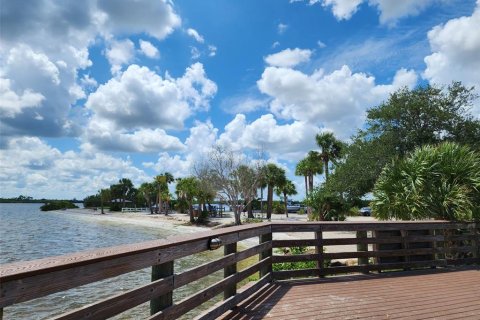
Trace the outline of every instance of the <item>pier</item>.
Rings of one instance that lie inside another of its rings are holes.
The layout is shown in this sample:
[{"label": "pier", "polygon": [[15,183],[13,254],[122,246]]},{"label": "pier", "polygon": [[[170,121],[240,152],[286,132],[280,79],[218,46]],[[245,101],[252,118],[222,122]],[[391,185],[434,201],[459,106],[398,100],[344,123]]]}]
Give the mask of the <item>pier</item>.
[{"label": "pier", "polygon": [[[332,319],[430,319],[471,319],[480,318],[480,224],[437,221],[425,222],[293,222],[252,224],[140,243],[99,249],[44,259],[7,264],[0,266],[0,308],[9,308],[16,304],[146,268],[151,268],[151,282],[142,285],[64,313],[51,315],[52,319],[103,319],[112,317],[144,303],[150,302],[150,319],[176,319],[192,311],[197,319]],[[221,257],[184,271],[175,270],[174,261],[208,250],[224,250]],[[221,269],[224,278],[177,301],[172,298],[175,290],[195,281],[199,281]],[[281,270],[282,263],[301,262],[314,261],[314,267],[295,270]],[[301,254],[282,254],[279,248],[305,247],[310,249]],[[254,257],[255,261],[242,269],[238,268],[238,262]],[[238,243],[250,239],[248,243],[256,243],[242,250]],[[206,303],[215,298],[216,302],[208,308],[194,309]],[[286,240],[277,238],[279,233],[287,233],[293,237]],[[245,281],[257,274],[256,281]]]}]

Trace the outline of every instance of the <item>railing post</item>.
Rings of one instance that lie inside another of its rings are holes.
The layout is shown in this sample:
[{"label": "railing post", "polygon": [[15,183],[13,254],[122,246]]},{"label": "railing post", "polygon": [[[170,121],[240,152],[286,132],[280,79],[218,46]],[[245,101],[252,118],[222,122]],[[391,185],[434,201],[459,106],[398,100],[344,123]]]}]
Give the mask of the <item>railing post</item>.
[{"label": "railing post", "polygon": [[[358,242],[357,245],[357,252],[368,252],[368,244],[366,243],[362,243]],[[369,236],[367,236],[367,231],[357,231],[356,234],[356,238],[359,239],[365,239]],[[358,260],[358,265],[368,265],[369,263],[369,258],[367,257],[359,257]],[[368,274],[370,272],[367,270],[362,273]]]},{"label": "railing post", "polygon": [[[272,232],[269,233],[261,235],[260,236],[260,241],[259,239],[260,244],[263,243],[267,242],[272,241]],[[272,265],[270,262],[270,264],[260,270],[260,278],[272,272]],[[272,249],[268,249],[260,253],[260,260],[262,260],[268,257],[272,257]]]},{"label": "railing post", "polygon": [[[479,259],[480,257],[480,227],[479,223],[475,223],[475,226],[473,230],[474,238],[475,238],[472,245],[473,247],[473,258]],[[480,260],[476,263],[480,264]]]},{"label": "railing post", "polygon": [[[174,261],[169,261],[171,262],[166,262],[161,264],[152,266],[152,273],[151,280],[152,282],[173,275],[174,271]],[[173,303],[173,292],[171,291],[166,294],[151,300],[150,303],[150,314],[152,315],[172,305]]]},{"label": "railing post", "polygon": [[[226,278],[231,275],[235,274],[237,271],[237,265],[238,264],[234,263],[224,268],[224,278]],[[234,296],[236,293],[236,283],[235,283],[225,289],[224,294],[224,300],[228,299],[230,297]],[[237,251],[237,244],[236,242],[234,243],[225,245],[224,248],[224,255],[226,256],[230,254],[238,252]]]},{"label": "railing post", "polygon": [[317,268],[319,273],[319,277],[323,277],[326,275],[322,274],[322,270],[324,269],[324,256],[323,237],[323,233],[321,230],[315,232],[316,243],[315,252],[318,256],[317,264]]}]

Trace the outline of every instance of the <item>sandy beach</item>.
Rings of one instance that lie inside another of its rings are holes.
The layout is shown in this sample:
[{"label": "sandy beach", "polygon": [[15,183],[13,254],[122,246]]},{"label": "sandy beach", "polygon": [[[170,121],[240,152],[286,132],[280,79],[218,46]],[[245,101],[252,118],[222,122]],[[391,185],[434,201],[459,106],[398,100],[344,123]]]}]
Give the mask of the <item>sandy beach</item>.
[{"label": "sandy beach", "polygon": [[[78,216],[96,220],[100,222],[109,222],[121,224],[128,224],[153,228],[171,229],[178,230],[178,234],[200,232],[224,227],[233,225],[234,221],[233,212],[228,212],[224,213],[223,217],[215,217],[209,218],[210,226],[190,224],[188,215],[175,212],[169,213],[169,215],[159,214],[151,214],[148,212],[116,212],[105,210],[105,214],[101,214],[99,210],[85,209],[70,209],[58,212],[64,214],[72,214]],[[273,238],[277,240],[300,239],[312,239],[312,232],[292,232],[290,233],[275,233]],[[272,215],[272,221],[307,221],[307,216],[293,213],[290,213],[288,218],[283,215]],[[336,238],[355,237],[355,232],[324,232],[324,238]],[[356,251],[356,246],[346,246],[326,247],[326,252],[334,252],[347,250],[352,251]],[[359,216],[357,217],[348,217],[346,221],[364,222],[375,221],[375,218]],[[253,245],[254,240],[244,243],[248,246],[251,241]]]}]

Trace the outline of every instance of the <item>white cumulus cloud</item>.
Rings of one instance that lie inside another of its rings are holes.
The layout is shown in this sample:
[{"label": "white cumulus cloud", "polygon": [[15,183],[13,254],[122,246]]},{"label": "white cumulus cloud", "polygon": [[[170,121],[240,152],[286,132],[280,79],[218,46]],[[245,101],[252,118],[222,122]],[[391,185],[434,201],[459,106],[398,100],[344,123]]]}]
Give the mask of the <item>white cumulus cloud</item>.
[{"label": "white cumulus cloud", "polygon": [[[423,75],[427,79],[432,83],[441,84],[448,84],[452,81],[461,81],[464,85],[476,87],[477,93],[480,93],[480,19],[480,2],[477,2],[477,6],[471,16],[466,16],[450,20],[443,25],[438,25],[428,32],[428,37],[432,53],[425,57],[426,68]],[[478,102],[474,113],[480,116],[480,106]]]},{"label": "white cumulus cloud", "polygon": [[343,67],[329,74],[325,74],[323,70],[316,70],[311,75],[289,68],[267,67],[264,71],[261,78],[257,83],[261,92],[271,97],[270,109],[273,114],[285,119],[292,119],[317,125],[332,129],[341,138],[348,138],[363,122],[366,109],[375,105],[387,98],[389,93],[403,86],[413,87],[416,83],[417,77],[414,71],[401,69],[397,72],[391,85],[375,85],[375,77],[360,73],[352,73],[348,66]]},{"label": "white cumulus cloud", "polygon": [[289,48],[274,54],[269,55],[264,59],[266,63],[272,66],[282,67],[286,67],[288,68],[293,67],[301,63],[309,61],[313,51],[306,49],[301,49],[297,48],[291,49]]},{"label": "white cumulus cloud", "polygon": [[134,44],[131,40],[127,39],[122,41],[112,41],[106,51],[106,56],[111,66],[111,70],[112,74],[117,74],[121,71],[122,65],[130,63],[133,59],[135,55],[135,49]]},{"label": "white cumulus cloud", "polygon": [[146,56],[150,58],[159,58],[160,54],[159,51],[151,42],[143,40],[140,40],[139,43],[141,52]]}]

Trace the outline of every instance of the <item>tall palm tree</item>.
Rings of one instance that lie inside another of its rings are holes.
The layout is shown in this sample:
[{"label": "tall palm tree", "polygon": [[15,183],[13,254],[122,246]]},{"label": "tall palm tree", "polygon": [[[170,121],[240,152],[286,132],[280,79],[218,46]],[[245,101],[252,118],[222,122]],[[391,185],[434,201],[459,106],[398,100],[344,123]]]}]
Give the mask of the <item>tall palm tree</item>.
[{"label": "tall palm tree", "polygon": [[146,201],[150,209],[150,213],[153,214],[153,208],[152,203],[155,197],[156,191],[156,187],[154,183],[150,183],[146,182],[142,183],[139,189],[139,191],[142,195]]},{"label": "tall palm tree", "polygon": [[130,194],[133,188],[133,184],[131,180],[127,178],[123,178],[119,180],[119,184],[121,191],[122,207],[124,209],[127,196]]},{"label": "tall palm tree", "polygon": [[301,175],[305,177],[305,182],[306,198],[313,189],[314,181],[314,175],[321,174],[323,173],[323,165],[321,161],[320,154],[314,151],[310,151],[307,156],[298,163],[296,167],[295,174],[297,175]]},{"label": "tall palm tree", "polygon": [[194,223],[195,221],[193,211],[193,202],[194,198],[198,196],[199,190],[199,184],[198,180],[194,177],[183,178],[178,180],[176,187],[177,193],[179,197],[183,198],[187,201],[189,208],[190,222]]},{"label": "tall palm tree", "polygon": [[[162,213],[163,207],[163,200],[167,200],[167,205],[168,207],[169,197],[169,193],[168,184],[174,181],[174,178],[172,174],[168,172],[156,176],[154,180],[156,181],[154,182],[157,187],[158,193],[157,202],[159,210],[159,213]],[[168,214],[168,210],[164,213]]]},{"label": "tall palm tree", "polygon": [[337,159],[341,157],[342,152],[344,148],[344,143],[339,140],[335,138],[334,134],[330,132],[324,132],[316,135],[316,141],[317,145],[321,148],[320,156],[324,165],[325,171],[325,178],[327,182],[329,174],[329,163],[331,162],[335,163]]},{"label": "tall palm tree", "polygon": [[274,187],[283,184],[286,179],[286,175],[285,170],[272,163],[266,165],[264,173],[264,180],[267,185],[267,219],[271,220],[271,216],[273,209],[273,195]]},{"label": "tall palm tree", "polygon": [[101,214],[104,214],[104,204],[106,201],[110,201],[110,189],[101,189],[99,192],[100,199],[101,205]]},{"label": "tall palm tree", "polygon": [[288,210],[287,206],[288,202],[288,196],[297,194],[297,191],[295,186],[291,180],[286,179],[283,184],[279,185],[277,185],[275,189],[276,193],[279,197],[283,195],[284,198],[285,210],[286,217],[288,217]]}]

